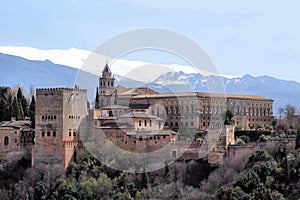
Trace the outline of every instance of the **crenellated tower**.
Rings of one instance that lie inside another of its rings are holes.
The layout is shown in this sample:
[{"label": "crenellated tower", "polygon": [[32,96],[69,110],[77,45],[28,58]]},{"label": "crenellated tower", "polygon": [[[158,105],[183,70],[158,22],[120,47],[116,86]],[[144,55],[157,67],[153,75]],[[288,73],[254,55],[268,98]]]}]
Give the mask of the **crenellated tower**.
[{"label": "crenellated tower", "polygon": [[76,151],[81,148],[82,145],[80,141],[79,134],[84,134],[86,129],[85,125],[88,112],[87,109],[87,91],[82,89],[74,88],[42,88],[36,90],[35,136],[35,144],[32,153],[32,165],[47,164],[60,166],[64,169],[66,169],[70,162],[76,160]]},{"label": "crenellated tower", "polygon": [[99,100],[100,108],[110,106],[114,104],[114,83],[115,79],[107,63],[106,64],[102,72],[102,76],[99,79]]}]

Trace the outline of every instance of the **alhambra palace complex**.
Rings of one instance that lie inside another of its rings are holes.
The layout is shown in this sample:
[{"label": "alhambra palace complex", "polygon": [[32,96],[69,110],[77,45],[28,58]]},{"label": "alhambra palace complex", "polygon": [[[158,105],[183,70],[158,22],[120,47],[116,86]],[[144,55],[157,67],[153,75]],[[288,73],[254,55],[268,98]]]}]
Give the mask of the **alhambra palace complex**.
[{"label": "alhambra palace complex", "polygon": [[[29,128],[30,124],[24,121],[1,122],[0,127],[0,156],[16,155],[11,152],[22,152],[25,148],[31,150],[32,165],[46,164],[59,165],[66,169],[69,163],[74,160],[79,149],[84,147],[84,142],[90,140],[100,146],[109,140],[122,149],[133,152],[153,152],[168,145],[169,156],[174,157],[180,157],[190,159],[199,159],[201,149],[209,150],[209,154],[202,157],[212,164],[222,164],[224,156],[236,153],[234,133],[234,126],[239,126],[246,130],[256,125],[269,126],[273,120],[273,99],[257,96],[229,94],[216,94],[196,92],[161,94],[149,88],[126,88],[120,85],[115,87],[114,83],[115,79],[107,63],[99,79],[99,103],[94,110],[87,110],[87,90],[75,88],[42,88],[36,90],[36,99],[35,130]],[[224,125],[224,112],[228,109],[233,110],[235,125]],[[33,145],[26,145],[28,139],[34,135]],[[233,151],[229,152],[230,147]]]}]

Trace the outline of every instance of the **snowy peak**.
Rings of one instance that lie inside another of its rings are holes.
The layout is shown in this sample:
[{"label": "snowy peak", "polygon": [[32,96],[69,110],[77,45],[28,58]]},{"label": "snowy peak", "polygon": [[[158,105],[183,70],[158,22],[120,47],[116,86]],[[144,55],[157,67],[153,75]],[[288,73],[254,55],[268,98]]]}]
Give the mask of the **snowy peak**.
[{"label": "snowy peak", "polygon": [[60,50],[56,49],[48,50],[43,50],[30,47],[25,47],[5,46],[0,46],[0,52],[6,54],[18,56],[24,58],[28,60],[32,60],[41,61],[49,60],[54,63],[69,66],[75,68],[80,69],[85,60],[88,56],[90,53],[89,51],[73,48],[71,48],[67,50]]},{"label": "snowy peak", "polygon": [[[108,59],[110,67],[114,74],[116,74],[127,77],[134,80],[144,82],[151,82],[157,79],[160,75],[165,74],[169,72],[181,72],[187,74],[193,74],[198,73],[198,70],[191,66],[172,64],[164,65],[160,64],[150,63],[139,61],[131,61],[119,59],[106,58],[104,55],[100,55],[87,50],[72,48],[64,50],[55,49],[45,50],[29,47],[4,46],[0,46],[0,53],[18,56],[27,59],[27,60],[42,61],[48,60],[55,64],[65,65],[71,67],[85,71],[89,72],[98,76],[102,71],[106,61]],[[91,66],[84,66],[85,63],[86,65],[90,59],[91,61],[94,55],[96,57],[95,61],[91,63]],[[210,72],[200,71],[201,75],[210,75]],[[226,77],[234,77],[232,76],[223,76]]]}]

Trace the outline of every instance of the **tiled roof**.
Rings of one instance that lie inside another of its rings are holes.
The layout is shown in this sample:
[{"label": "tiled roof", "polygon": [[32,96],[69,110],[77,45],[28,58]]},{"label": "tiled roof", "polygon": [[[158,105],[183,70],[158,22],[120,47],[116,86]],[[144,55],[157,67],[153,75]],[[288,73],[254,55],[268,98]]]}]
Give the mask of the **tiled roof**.
[{"label": "tiled roof", "polygon": [[251,99],[268,100],[272,100],[272,99],[261,96],[251,95],[232,94],[222,94],[214,93],[196,92],[186,92],[182,93],[169,93],[155,94],[151,94],[137,95],[130,98],[136,99],[145,98],[169,98],[188,97],[203,97],[214,98],[212,97],[219,98],[244,98]]},{"label": "tiled roof", "polygon": [[149,131],[137,130],[132,130],[130,131],[129,131],[125,134],[132,136],[134,136],[138,134],[136,133],[141,133],[142,135],[153,136],[169,135],[174,135],[179,134],[171,130],[153,130]]},{"label": "tiled roof", "polygon": [[20,128],[23,126],[30,126],[31,124],[31,122],[29,121],[3,121],[0,123],[0,127],[2,128],[7,127],[19,129]]}]

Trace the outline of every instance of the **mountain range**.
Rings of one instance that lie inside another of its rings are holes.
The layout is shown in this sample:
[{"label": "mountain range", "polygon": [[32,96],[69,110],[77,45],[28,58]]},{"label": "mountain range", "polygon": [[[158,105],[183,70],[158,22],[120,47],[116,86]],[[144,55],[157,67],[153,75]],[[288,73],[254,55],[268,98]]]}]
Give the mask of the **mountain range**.
[{"label": "mountain range", "polygon": [[[111,67],[116,79],[116,84],[120,84],[126,87],[149,87],[161,93],[166,92],[186,92],[190,91],[209,92],[208,85],[213,85],[221,80],[225,93],[259,95],[274,99],[274,111],[276,114],[278,108],[290,103],[300,109],[300,83],[293,81],[288,81],[279,79],[269,76],[261,76],[255,77],[248,74],[241,77],[234,77],[211,75],[199,73],[194,73],[191,71],[180,71],[179,64],[170,71],[167,71],[155,77],[151,77],[150,81],[145,82],[140,79],[135,80],[118,70],[118,66]],[[67,59],[59,58],[59,52],[51,57],[56,58],[50,61],[46,55],[42,58],[33,58],[27,55],[28,59],[19,56],[0,53],[0,65],[1,70],[0,77],[0,85],[7,86],[19,85],[28,90],[31,84],[36,88],[43,87],[72,87],[76,84],[83,88],[87,88],[90,101],[94,101],[95,89],[98,84],[98,77],[101,71],[104,66],[99,66],[99,69],[96,68],[96,72],[86,71],[79,70],[79,62],[84,62],[84,55],[78,57],[78,52],[77,53],[76,62],[69,61],[69,64],[74,66],[68,66],[63,64],[68,64]],[[131,70],[137,68],[137,63],[142,63],[139,61],[122,61],[119,65],[123,62],[128,66],[132,63]],[[64,62],[57,63],[58,58]],[[4,50],[0,47],[0,52]],[[67,56],[71,58],[72,54]],[[6,51],[4,53],[11,53]],[[183,67],[182,69],[188,69]]]}]

